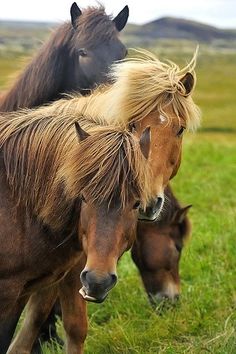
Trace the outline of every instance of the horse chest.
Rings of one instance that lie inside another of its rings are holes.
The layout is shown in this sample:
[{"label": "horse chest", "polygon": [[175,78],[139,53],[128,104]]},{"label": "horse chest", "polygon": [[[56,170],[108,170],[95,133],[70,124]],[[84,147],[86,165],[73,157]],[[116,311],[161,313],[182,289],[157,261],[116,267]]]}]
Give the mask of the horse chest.
[{"label": "horse chest", "polygon": [[28,294],[33,292],[42,287],[46,287],[56,283],[60,281],[70,270],[72,268],[79,262],[82,253],[78,253],[73,256],[74,257],[67,258],[67,261],[62,262],[60,265],[55,268],[55,265],[52,267],[49,266],[48,269],[45,269],[38,274],[33,274],[36,276],[31,279],[28,279],[24,286],[24,287],[22,295]]}]

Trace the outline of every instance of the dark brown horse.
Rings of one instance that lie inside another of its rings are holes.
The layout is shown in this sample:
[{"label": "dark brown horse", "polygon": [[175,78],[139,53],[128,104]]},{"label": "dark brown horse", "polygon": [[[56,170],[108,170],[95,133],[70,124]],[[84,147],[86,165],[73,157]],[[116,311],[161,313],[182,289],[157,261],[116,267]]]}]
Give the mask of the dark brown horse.
[{"label": "dark brown horse", "polygon": [[79,91],[83,94],[96,85],[107,81],[107,73],[111,64],[117,60],[123,59],[126,55],[127,51],[125,47],[118,38],[118,33],[125,27],[129,14],[129,10],[127,6],[112,20],[105,12],[103,7],[96,8],[92,7],[81,11],[74,2],[71,8],[71,21],[60,26],[52,35],[50,40],[44,45],[36,56],[19,77],[10,90],[1,100],[0,105],[0,111],[12,111],[22,108],[29,108],[40,105],[59,98],[61,94],[66,92]]},{"label": "dark brown horse", "polygon": [[174,195],[169,185],[165,191],[166,201],[162,212],[157,222],[152,222],[138,221],[136,238],[131,251],[132,257],[140,273],[151,304],[156,305],[162,298],[173,300],[179,297],[180,291],[180,286],[179,265],[182,249],[186,240],[190,234],[191,228],[190,222],[187,216],[187,213],[191,205],[182,208]]}]

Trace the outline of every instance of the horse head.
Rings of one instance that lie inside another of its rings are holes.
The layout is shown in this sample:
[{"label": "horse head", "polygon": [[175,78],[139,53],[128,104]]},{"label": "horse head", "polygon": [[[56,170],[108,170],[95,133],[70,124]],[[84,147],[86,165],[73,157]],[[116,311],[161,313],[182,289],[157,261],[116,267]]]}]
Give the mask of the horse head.
[{"label": "horse head", "polygon": [[130,249],[134,241],[136,230],[137,214],[140,204],[146,202],[149,182],[149,172],[146,166],[146,157],[144,153],[150,144],[147,137],[147,131],[144,131],[139,140],[130,133],[121,131],[117,128],[113,131],[106,129],[89,135],[76,123],[77,134],[80,141],[78,153],[78,159],[82,159],[79,164],[85,166],[82,172],[78,174],[80,192],[83,202],[80,217],[79,234],[87,260],[85,267],[81,274],[81,281],[83,286],[80,292],[87,301],[102,302],[106,297],[109,291],[117,282],[116,266],[119,259],[126,250]]},{"label": "horse head", "polygon": [[[180,292],[180,285],[179,264],[181,256],[181,252],[185,242],[191,231],[191,225],[187,215],[190,205],[183,208],[178,205],[173,197],[170,201],[173,205],[168,202],[167,207],[161,216],[159,221],[152,222],[142,221],[138,221],[137,232],[137,236],[131,252],[133,259],[139,270],[150,301],[152,305],[156,306],[161,300],[166,299],[173,301],[179,298]],[[167,188],[167,198],[169,198],[171,193]]]},{"label": "horse head", "polygon": [[107,74],[111,65],[116,61],[124,59],[127,53],[127,50],[124,44],[119,40],[119,33],[125,26],[127,22],[129,14],[129,9],[126,5],[113,20],[106,14],[104,9],[102,6],[98,8],[91,7],[81,11],[75,2],[71,7],[71,24],[73,33],[70,46],[70,54],[73,68],[77,67],[78,83],[80,89],[92,89],[95,83],[97,85],[108,81]]}]

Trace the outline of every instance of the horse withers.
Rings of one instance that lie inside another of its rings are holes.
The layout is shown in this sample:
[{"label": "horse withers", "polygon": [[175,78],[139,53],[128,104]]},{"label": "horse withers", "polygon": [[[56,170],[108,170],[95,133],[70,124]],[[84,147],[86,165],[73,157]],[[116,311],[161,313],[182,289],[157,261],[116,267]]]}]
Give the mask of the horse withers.
[{"label": "horse withers", "polygon": [[173,301],[179,298],[180,292],[180,285],[179,264],[183,247],[191,232],[191,224],[186,214],[191,206],[181,207],[178,201],[174,196],[169,184],[165,190],[166,201],[162,212],[158,219],[154,222],[150,222],[143,220],[138,221],[136,238],[133,246],[131,252],[132,257],[140,273],[142,280],[152,306],[156,306],[161,300],[166,299]]}]

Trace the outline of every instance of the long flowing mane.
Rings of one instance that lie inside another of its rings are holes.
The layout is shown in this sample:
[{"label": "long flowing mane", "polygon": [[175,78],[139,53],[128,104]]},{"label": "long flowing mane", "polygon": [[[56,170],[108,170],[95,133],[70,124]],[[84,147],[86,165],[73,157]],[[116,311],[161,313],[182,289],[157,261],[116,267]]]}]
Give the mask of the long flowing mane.
[{"label": "long flowing mane", "polygon": [[[181,69],[175,64],[171,62],[163,63],[151,53],[146,52],[138,52],[141,57],[128,59],[113,65],[110,76],[113,83],[112,85],[105,85],[94,90],[90,95],[85,97],[73,96],[69,96],[61,102],[60,107],[54,106],[56,109],[60,109],[62,113],[66,111],[73,115],[79,112],[88,115],[100,117],[104,117],[112,124],[118,124],[126,128],[128,123],[134,123],[145,117],[150,113],[155,111],[163,114],[166,107],[171,106],[177,117],[183,118],[186,122],[187,128],[193,130],[198,127],[200,120],[200,112],[190,95],[186,97],[184,87],[180,80],[187,72],[191,72],[194,76],[194,69],[196,61],[196,53],[188,65]],[[171,119],[171,117],[166,118]]]},{"label": "long flowing mane", "polygon": [[0,111],[5,112],[14,111],[20,108],[32,108],[59,98],[61,93],[70,92],[80,89],[79,85],[78,68],[79,63],[78,46],[82,46],[86,44],[87,49],[108,41],[117,34],[115,27],[112,22],[110,16],[106,15],[103,5],[96,7],[89,7],[83,10],[79,18],[78,25],[76,32],[69,21],[58,27],[52,34],[50,39],[43,45],[39,52],[28,65],[15,82],[13,82],[11,89],[2,96],[0,102]]},{"label": "long flowing mane", "polygon": [[37,110],[27,110],[6,115],[0,118],[0,144],[3,156],[9,185],[18,203],[26,207],[27,211],[32,215],[38,216],[44,223],[55,229],[61,228],[67,219],[71,217],[71,211],[75,201],[84,192],[91,202],[101,203],[105,201],[109,204],[115,202],[120,203],[120,208],[125,207],[131,196],[135,196],[142,201],[144,205],[148,202],[151,176],[139,147],[138,140],[126,130],[116,127],[107,127],[107,122],[91,118],[77,117],[82,127],[86,128],[91,135],[84,141],[79,144],[74,125],[75,120],[73,116],[62,117],[58,114],[53,115],[48,114],[48,106]]},{"label": "long flowing mane", "polygon": [[110,103],[114,110],[116,110],[116,105],[123,108],[119,112],[122,119],[134,122],[146,116],[153,111],[159,111],[161,114],[169,104],[178,118],[179,117],[183,118],[186,122],[187,128],[192,129],[197,128],[200,122],[200,113],[199,109],[193,102],[191,95],[186,97],[185,89],[180,80],[187,72],[191,72],[194,77],[196,83],[196,76],[194,70],[196,63],[197,50],[194,54],[191,61],[186,66],[181,69],[178,65],[170,61],[166,62],[162,62],[153,54],[148,51],[142,50],[136,50],[137,57],[125,59],[121,65],[114,64],[111,74],[111,78],[114,82],[113,89],[113,99]]}]

